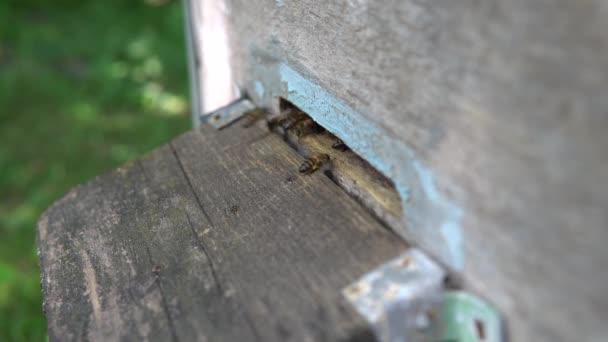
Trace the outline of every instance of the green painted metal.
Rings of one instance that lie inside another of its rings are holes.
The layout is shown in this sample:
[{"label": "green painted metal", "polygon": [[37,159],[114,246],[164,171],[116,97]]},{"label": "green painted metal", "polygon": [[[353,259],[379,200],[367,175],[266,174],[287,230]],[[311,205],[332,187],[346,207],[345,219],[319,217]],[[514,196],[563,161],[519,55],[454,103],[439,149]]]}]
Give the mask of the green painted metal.
[{"label": "green painted metal", "polygon": [[469,293],[461,291],[447,291],[445,294],[440,316],[441,328],[441,342],[498,342],[502,341],[501,321],[499,314],[494,308],[484,301],[477,297]]}]

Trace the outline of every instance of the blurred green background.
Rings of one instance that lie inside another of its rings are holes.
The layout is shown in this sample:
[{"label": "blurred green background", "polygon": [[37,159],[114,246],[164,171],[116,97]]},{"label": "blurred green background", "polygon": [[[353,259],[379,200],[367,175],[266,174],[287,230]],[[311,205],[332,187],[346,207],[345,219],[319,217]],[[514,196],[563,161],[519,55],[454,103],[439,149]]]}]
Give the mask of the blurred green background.
[{"label": "blurred green background", "polygon": [[189,127],[187,91],[188,87],[181,1],[172,0],[1,0],[0,5],[0,341],[42,341],[46,339],[46,323],[43,315],[35,241],[35,224],[42,211],[70,188],[166,142]]}]

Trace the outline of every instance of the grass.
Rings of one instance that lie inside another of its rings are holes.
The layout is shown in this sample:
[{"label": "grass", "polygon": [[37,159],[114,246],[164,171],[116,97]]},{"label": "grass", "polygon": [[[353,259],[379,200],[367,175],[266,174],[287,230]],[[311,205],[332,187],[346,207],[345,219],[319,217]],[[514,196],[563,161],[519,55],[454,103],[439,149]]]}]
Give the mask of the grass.
[{"label": "grass", "polygon": [[0,4],[0,341],[41,341],[46,339],[46,322],[42,312],[39,273],[35,242],[35,224],[42,211],[70,188],[160,145],[189,127],[187,96],[187,76],[181,5],[179,1],[144,0],[96,0],[2,0]]}]

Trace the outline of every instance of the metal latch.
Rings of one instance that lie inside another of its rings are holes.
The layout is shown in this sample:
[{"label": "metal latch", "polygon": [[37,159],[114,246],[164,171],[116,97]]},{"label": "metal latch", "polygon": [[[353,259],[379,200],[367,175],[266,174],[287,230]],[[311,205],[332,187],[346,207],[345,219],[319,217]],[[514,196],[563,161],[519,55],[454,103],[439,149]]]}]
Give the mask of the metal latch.
[{"label": "metal latch", "polygon": [[445,272],[438,264],[419,250],[414,248],[375,269],[344,289],[343,294],[355,308],[370,324],[378,340],[382,342],[500,342],[502,337],[499,314],[492,307],[474,295],[461,291],[445,291],[444,286]]},{"label": "metal latch", "polygon": [[438,341],[436,331],[434,327],[436,314],[441,303],[443,284],[445,273],[441,267],[419,250],[411,249],[402,255],[380,266],[343,290],[343,293],[361,315],[367,319],[379,341]]}]

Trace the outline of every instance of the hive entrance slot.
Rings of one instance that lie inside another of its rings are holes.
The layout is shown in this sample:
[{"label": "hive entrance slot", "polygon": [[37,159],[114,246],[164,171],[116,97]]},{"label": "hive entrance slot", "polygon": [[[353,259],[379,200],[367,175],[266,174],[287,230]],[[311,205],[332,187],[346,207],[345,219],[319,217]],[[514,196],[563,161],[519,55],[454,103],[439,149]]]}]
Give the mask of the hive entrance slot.
[{"label": "hive entrance slot", "polygon": [[[379,219],[390,227],[398,226],[401,220],[402,212],[400,199],[393,182],[362,158],[338,137],[317,123],[313,117],[290,102],[281,98],[279,102],[279,114],[269,118],[268,125],[270,129],[282,135],[286,141],[302,155],[313,163],[319,160],[325,161],[312,172],[323,172],[348,193],[366,207]],[[311,173],[306,169],[304,164],[301,169],[305,173]]]}]

